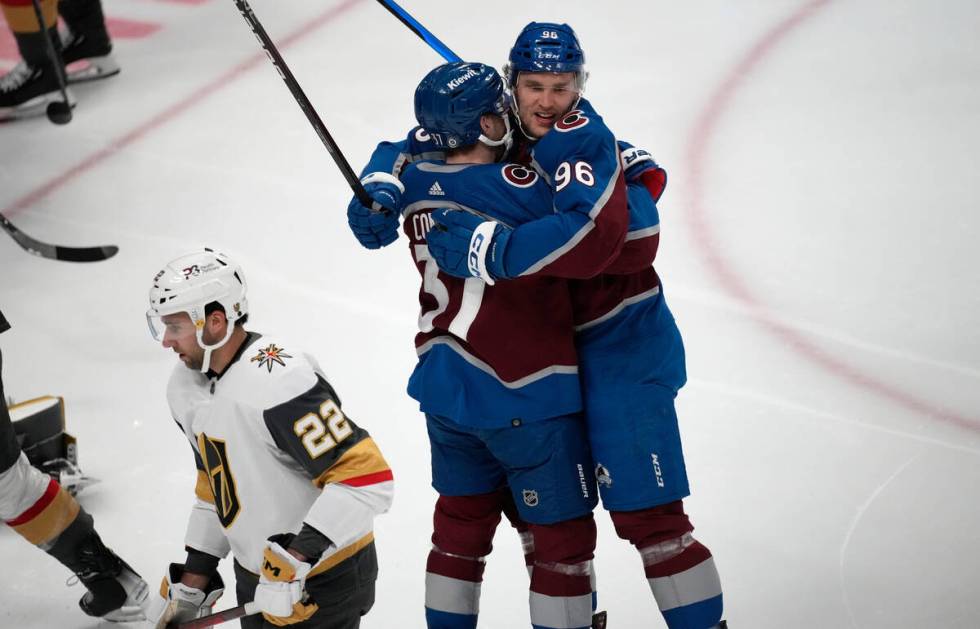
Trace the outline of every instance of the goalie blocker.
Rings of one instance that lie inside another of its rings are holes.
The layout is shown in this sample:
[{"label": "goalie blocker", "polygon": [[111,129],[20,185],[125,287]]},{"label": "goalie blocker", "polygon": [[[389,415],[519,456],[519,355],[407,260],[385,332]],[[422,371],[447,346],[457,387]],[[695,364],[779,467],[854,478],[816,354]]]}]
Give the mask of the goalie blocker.
[{"label": "goalie blocker", "polygon": [[44,396],[14,404],[8,407],[18,445],[27,457],[30,463],[51,476],[67,491],[73,495],[94,480],[83,475],[78,465],[77,442],[75,437],[66,432],[64,398],[55,396]]}]

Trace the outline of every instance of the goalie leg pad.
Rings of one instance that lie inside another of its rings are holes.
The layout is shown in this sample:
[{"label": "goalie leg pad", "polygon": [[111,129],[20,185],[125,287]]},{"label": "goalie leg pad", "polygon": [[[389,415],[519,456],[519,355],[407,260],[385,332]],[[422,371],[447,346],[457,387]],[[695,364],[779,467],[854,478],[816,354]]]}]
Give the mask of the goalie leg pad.
[{"label": "goalie leg pad", "polygon": [[610,512],[618,537],[628,540],[640,553],[648,583],[668,626],[673,629],[697,626],[712,627],[719,623],[723,609],[720,579],[710,550],[692,537],[693,527],[684,511],[682,501],[676,501],[669,504],[644,510],[624,512]]},{"label": "goalie leg pad", "polygon": [[48,461],[61,458],[68,458],[67,444],[63,436],[65,432],[65,414],[63,397],[44,396],[9,406],[9,411],[20,447],[33,465],[39,466]]}]

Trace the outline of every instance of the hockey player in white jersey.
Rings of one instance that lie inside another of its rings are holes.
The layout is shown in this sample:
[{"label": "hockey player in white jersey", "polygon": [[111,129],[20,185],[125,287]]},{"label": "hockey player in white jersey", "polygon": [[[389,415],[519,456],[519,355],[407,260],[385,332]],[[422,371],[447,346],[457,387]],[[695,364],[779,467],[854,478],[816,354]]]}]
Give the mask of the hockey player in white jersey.
[{"label": "hockey player in white jersey", "polygon": [[371,436],[343,413],[339,399],[314,358],[284,340],[243,329],[248,313],[245,278],[239,265],[222,253],[206,249],[171,260],[154,278],[147,317],[154,337],[181,359],[168,383],[167,398],[174,418],[190,442],[198,468],[197,499],[186,528],[187,561],[171,565],[158,596],[147,613],[151,623],[158,628],[210,614],[224,587],[216,568],[220,559],[233,552],[238,604],[255,600],[263,615],[242,618],[245,629],[286,625],[313,629],[354,629],[373,605],[377,565],[373,536],[373,517],[388,510],[393,496],[393,474]]}]

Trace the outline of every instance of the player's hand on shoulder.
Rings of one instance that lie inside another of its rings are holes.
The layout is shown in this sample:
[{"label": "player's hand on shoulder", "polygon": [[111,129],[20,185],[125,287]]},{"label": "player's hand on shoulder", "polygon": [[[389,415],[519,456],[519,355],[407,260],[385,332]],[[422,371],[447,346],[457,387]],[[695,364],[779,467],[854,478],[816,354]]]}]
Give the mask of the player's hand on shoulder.
[{"label": "player's hand on shoulder", "polygon": [[503,266],[503,252],[508,240],[509,232],[498,222],[486,219],[466,211],[442,208],[433,211],[432,215],[435,225],[426,236],[429,252],[443,272],[460,278],[477,277],[492,285],[496,279],[502,279],[506,277]]},{"label": "player's hand on shoulder", "polygon": [[192,587],[181,582],[184,572],[184,564],[172,563],[169,568],[168,574],[164,576],[161,587],[154,598],[148,603],[146,613],[147,625],[156,629],[162,629],[170,623],[182,623],[211,614],[216,601],[224,592],[224,584],[217,571],[210,576],[207,585],[200,587]]},{"label": "player's hand on shoulder", "polygon": [[394,242],[398,237],[400,204],[403,186],[394,176],[384,173],[373,173],[361,180],[365,190],[382,209],[364,206],[356,196],[350,202],[347,210],[349,227],[361,245],[369,249],[378,249]]},{"label": "player's hand on shoulder", "polygon": [[318,610],[318,605],[309,600],[305,588],[305,580],[312,568],[311,563],[299,559],[288,551],[290,541],[294,538],[294,534],[279,534],[269,539],[264,550],[260,580],[255,592],[254,601],[268,621],[278,626],[282,626],[306,621]]}]

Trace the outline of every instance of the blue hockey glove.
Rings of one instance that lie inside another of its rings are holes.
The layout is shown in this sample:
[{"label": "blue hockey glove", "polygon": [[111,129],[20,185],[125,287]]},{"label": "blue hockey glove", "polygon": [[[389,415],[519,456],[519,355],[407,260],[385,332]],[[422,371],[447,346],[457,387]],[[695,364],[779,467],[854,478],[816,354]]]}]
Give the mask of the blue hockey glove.
[{"label": "blue hockey glove", "polygon": [[405,189],[396,177],[385,173],[373,173],[362,180],[366,192],[377,202],[392,211],[378,211],[364,206],[355,195],[348,207],[348,222],[351,230],[362,246],[369,249],[378,249],[394,242],[398,237],[401,192]]},{"label": "blue hockey glove", "polygon": [[503,268],[503,254],[510,237],[510,231],[504,228],[501,224],[461,210],[437,209],[431,214],[436,224],[426,235],[429,252],[443,272],[461,278],[476,277],[482,279],[488,284],[493,285],[496,279],[503,279],[507,277]]}]

